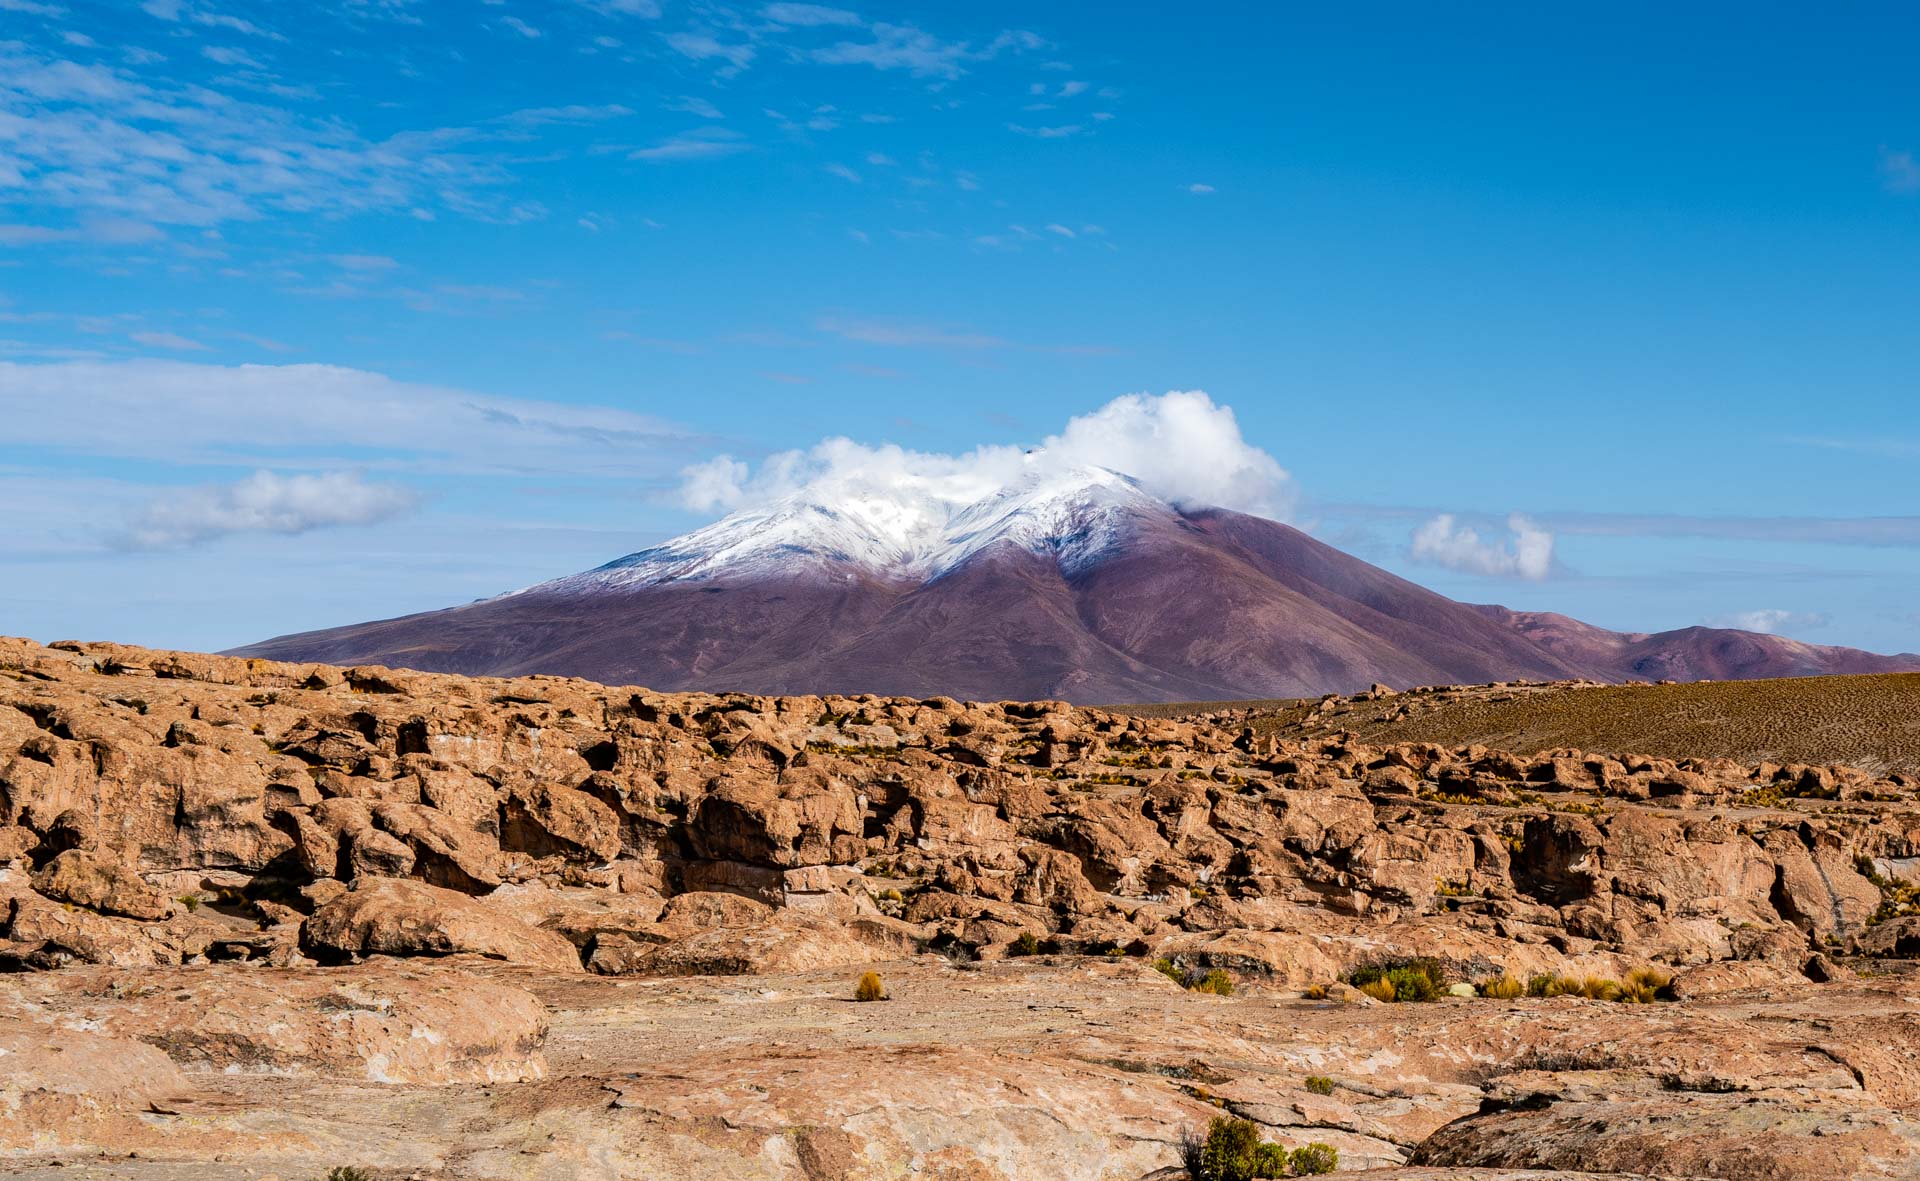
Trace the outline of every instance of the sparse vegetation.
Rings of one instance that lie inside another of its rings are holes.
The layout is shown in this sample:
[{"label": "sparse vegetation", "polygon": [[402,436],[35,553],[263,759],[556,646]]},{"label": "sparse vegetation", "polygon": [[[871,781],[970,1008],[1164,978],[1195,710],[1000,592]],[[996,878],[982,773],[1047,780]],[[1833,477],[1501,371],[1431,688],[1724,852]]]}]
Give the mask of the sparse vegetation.
[{"label": "sparse vegetation", "polygon": [[367,1170],[352,1166],[338,1166],[329,1170],[324,1181],[373,1181],[373,1174]]},{"label": "sparse vegetation", "polygon": [[1530,978],[1526,987],[1526,995],[1537,998],[1549,998],[1561,996],[1580,996],[1588,999],[1629,1003],[1651,1003],[1655,1001],[1671,999],[1671,975],[1652,966],[1633,969],[1624,982],[1596,975],[1577,977],[1562,975],[1537,975]]},{"label": "sparse vegetation", "polygon": [[1313,1075],[1307,1077],[1303,1083],[1309,1092],[1319,1095],[1331,1095],[1336,1087],[1331,1077]]},{"label": "sparse vegetation", "polygon": [[1187,986],[1190,990],[1222,996],[1231,996],[1234,986],[1231,977],[1224,970],[1215,968],[1204,973],[1197,982],[1191,982]]},{"label": "sparse vegetation", "polygon": [[1231,977],[1224,969],[1184,969],[1169,958],[1162,957],[1153,961],[1152,968],[1189,990],[1223,996],[1231,996],[1235,987]]},{"label": "sparse vegetation", "polygon": [[1182,1142],[1182,1161],[1192,1181],[1253,1181],[1257,1179],[1299,1177],[1331,1173],[1338,1168],[1338,1152],[1333,1147],[1318,1141],[1291,1150],[1261,1139],[1259,1127],[1251,1121],[1227,1116],[1213,1118],[1204,1137],[1189,1134]]},{"label": "sparse vegetation", "polygon": [[888,999],[882,980],[877,972],[867,971],[858,978],[854,992],[854,1001],[863,1002],[882,1001]]},{"label": "sparse vegetation", "polygon": [[1518,998],[1526,994],[1527,986],[1521,981],[1509,975],[1504,974],[1497,978],[1483,982],[1478,987],[1479,995],[1485,998],[1506,1000]]},{"label": "sparse vegetation", "polygon": [[1436,959],[1422,958],[1360,967],[1349,973],[1348,983],[1380,1001],[1417,1003],[1433,1001],[1446,994],[1449,983],[1443,966]]},{"label": "sparse vegetation", "polygon": [[1495,693],[1474,690],[1434,697],[1404,717],[1381,717],[1373,703],[1359,702],[1348,712],[1318,714],[1312,701],[1240,702],[1158,707],[1151,716],[1172,716],[1229,706],[1256,710],[1255,731],[1292,738],[1334,725],[1367,743],[1432,742],[1453,747],[1481,741],[1515,751],[1575,747],[1590,751],[1632,752],[1675,759],[1725,757],[1744,762],[1851,764],[1869,768],[1920,769],[1920,732],[1909,724],[1920,698],[1920,674],[1897,673],[1601,687],[1551,687]]},{"label": "sparse vegetation", "polygon": [[1376,979],[1354,986],[1362,993],[1378,1001],[1390,1003],[1396,1000],[1397,993],[1394,985],[1386,979]]},{"label": "sparse vegetation", "polygon": [[1920,913],[1920,886],[1881,874],[1872,857],[1861,856],[1856,859],[1856,870],[1880,890],[1882,897],[1881,904],[1867,921],[1870,927],[1895,918]]},{"label": "sparse vegetation", "polygon": [[1023,931],[1010,945],[1008,954],[1012,956],[1025,957],[1039,954],[1042,949],[1041,941],[1032,931]]}]

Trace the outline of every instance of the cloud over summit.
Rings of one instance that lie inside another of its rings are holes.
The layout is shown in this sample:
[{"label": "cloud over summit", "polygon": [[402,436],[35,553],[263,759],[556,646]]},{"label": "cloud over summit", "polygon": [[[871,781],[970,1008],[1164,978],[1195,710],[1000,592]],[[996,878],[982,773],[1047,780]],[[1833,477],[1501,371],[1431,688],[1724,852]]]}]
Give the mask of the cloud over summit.
[{"label": "cloud over summit", "polygon": [[725,454],[687,468],[682,475],[681,502],[698,511],[732,511],[798,495],[831,502],[853,496],[971,503],[1032,474],[1094,466],[1136,478],[1145,489],[1183,507],[1217,506],[1279,519],[1288,518],[1296,502],[1292,478],[1270,454],[1246,441],[1232,410],[1199,391],[1176,391],[1161,395],[1129,394],[1069,420],[1062,429],[1031,448],[1014,444],[984,445],[959,454],[914,451],[894,444],[867,445],[844,438],[829,438],[809,448],[773,454],[757,468]]}]

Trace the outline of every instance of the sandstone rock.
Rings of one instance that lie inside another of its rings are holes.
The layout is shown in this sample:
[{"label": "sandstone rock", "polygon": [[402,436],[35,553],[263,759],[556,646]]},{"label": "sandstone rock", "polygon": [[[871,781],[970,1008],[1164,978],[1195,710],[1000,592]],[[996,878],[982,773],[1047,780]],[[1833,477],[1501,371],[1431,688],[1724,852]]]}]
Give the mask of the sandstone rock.
[{"label": "sandstone rock", "polygon": [[581,962],[572,944],[558,935],[523,925],[465,894],[408,880],[364,878],[309,917],[302,930],[302,945],[310,954],[323,958],[368,954],[405,956],[467,953],[562,972],[578,972]]},{"label": "sandstone rock", "polygon": [[159,920],[169,917],[176,909],[173,901],[152,888],[135,872],[118,864],[101,862],[83,850],[73,849],[58,855],[33,877],[34,888],[41,894],[109,914],[144,920]]}]

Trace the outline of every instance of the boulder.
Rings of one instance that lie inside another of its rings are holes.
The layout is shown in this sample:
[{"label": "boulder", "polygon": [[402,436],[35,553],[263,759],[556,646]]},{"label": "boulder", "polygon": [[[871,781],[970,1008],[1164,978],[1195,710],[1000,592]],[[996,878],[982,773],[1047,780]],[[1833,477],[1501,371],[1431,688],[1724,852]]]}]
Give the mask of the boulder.
[{"label": "boulder", "polygon": [[574,946],[560,935],[525,925],[498,909],[460,892],[405,879],[363,878],[305,920],[301,933],[302,946],[309,954],[324,960],[352,956],[378,954],[397,956],[469,954],[562,972],[578,972],[581,964]]}]

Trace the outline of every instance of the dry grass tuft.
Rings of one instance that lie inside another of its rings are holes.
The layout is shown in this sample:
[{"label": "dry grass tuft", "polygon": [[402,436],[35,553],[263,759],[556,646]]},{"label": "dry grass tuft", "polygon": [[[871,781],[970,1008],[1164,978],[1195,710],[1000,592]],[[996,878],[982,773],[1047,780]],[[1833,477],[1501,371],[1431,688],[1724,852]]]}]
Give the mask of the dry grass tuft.
[{"label": "dry grass tuft", "polygon": [[873,971],[867,971],[858,978],[854,992],[854,1000],[861,1002],[881,1001],[887,999],[884,985],[878,973]]}]

